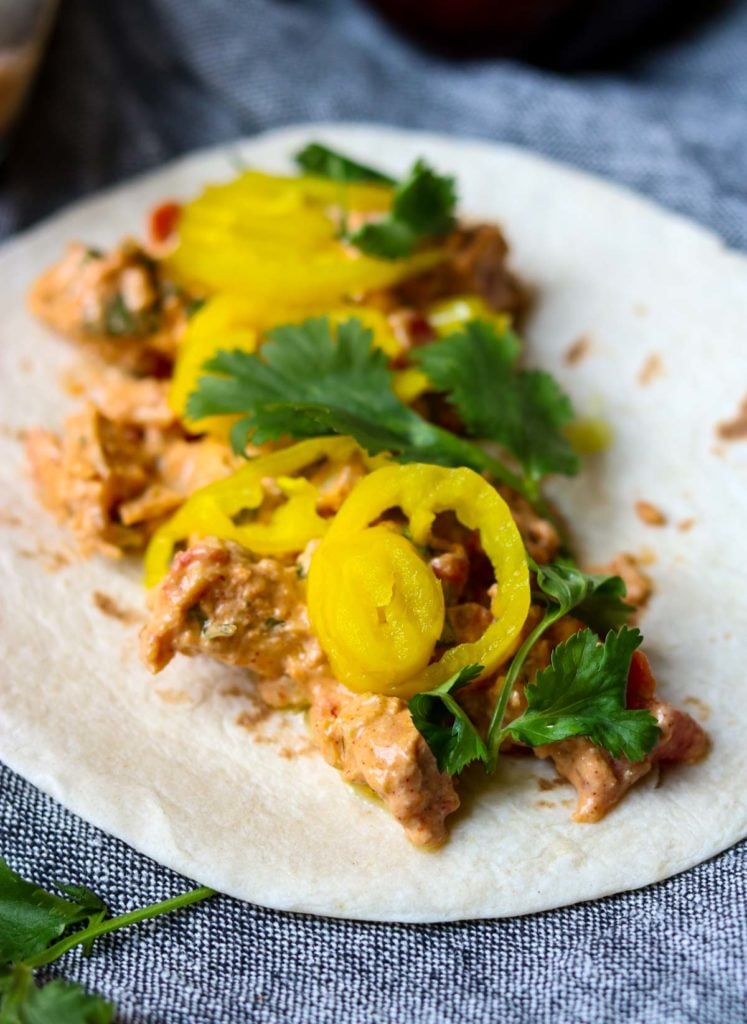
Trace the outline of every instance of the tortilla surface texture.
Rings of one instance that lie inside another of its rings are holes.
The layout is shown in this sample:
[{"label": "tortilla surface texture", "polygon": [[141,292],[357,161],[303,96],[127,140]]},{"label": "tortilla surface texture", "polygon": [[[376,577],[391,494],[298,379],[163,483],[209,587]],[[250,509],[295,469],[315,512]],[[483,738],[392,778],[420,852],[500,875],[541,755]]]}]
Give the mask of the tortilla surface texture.
[{"label": "tortilla surface texture", "polygon": [[[71,208],[6,245],[0,253],[0,531],[0,596],[5,655],[0,673],[0,758],[76,813],[173,869],[241,899],[284,910],[360,919],[423,922],[525,914],[639,887],[677,873],[720,851],[747,833],[747,755],[742,626],[747,620],[747,533],[747,442],[719,440],[716,424],[735,417],[747,389],[747,261],[702,229],[618,188],[513,148],[373,127],[302,126],[189,157]],[[190,198],[209,182],[232,177],[237,155],[250,166],[289,171],[289,155],[314,138],[399,174],[419,155],[458,177],[462,212],[504,225],[517,269],[538,291],[527,335],[527,362],[556,374],[581,413],[603,415],[615,431],[612,449],[588,460],[580,477],[553,486],[585,564],[601,564],[623,549],[646,557],[656,592],[640,622],[662,696],[703,719],[715,745],[705,762],[645,778],[599,825],[574,824],[571,786],[552,787],[549,765],[532,758],[505,759],[496,778],[468,772],[448,844],[436,853],[417,851],[382,807],[343,782],[309,744],[301,715],[263,713],[244,674],[203,659],[178,658],[154,680],[138,662],[136,636],[145,602],[139,562],[83,561],[32,495],[19,438],[33,424],[57,429],[74,402],[60,389],[59,372],[75,358],[72,349],[32,320],[23,307],[26,288],[72,238],[107,247],[126,234],[141,234],[148,207],[165,198]],[[636,501],[648,501],[667,513],[668,526],[647,526],[633,511]]]}]

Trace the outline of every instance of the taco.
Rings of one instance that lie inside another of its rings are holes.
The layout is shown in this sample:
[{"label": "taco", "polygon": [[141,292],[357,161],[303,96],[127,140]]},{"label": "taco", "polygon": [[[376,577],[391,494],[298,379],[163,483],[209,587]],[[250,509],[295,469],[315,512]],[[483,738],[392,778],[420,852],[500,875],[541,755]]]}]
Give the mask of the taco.
[{"label": "taco", "polygon": [[[528,912],[651,882],[714,853],[744,833],[745,803],[731,785],[744,768],[732,685],[739,653],[726,621],[738,621],[742,596],[728,565],[738,561],[738,426],[738,315],[745,302],[743,262],[701,231],[619,191],[514,151],[379,130],[323,130],[323,146],[310,128],[271,135],[241,147],[248,169],[231,178],[225,153],[198,155],[69,212],[5,248],[5,546],[7,653],[0,738],[3,759],[78,812],[163,862],[227,892],[270,906],[344,916],[419,921]],[[21,291],[33,277],[30,310],[75,344],[84,361],[66,372],[67,400],[57,386],[66,352],[22,310]],[[21,431],[36,493],[61,524],[59,533],[38,505],[22,472]],[[151,208],[148,243],[119,239]],[[403,170],[400,179],[372,167],[372,155]],[[304,174],[288,178],[287,159],[295,152]]]}]

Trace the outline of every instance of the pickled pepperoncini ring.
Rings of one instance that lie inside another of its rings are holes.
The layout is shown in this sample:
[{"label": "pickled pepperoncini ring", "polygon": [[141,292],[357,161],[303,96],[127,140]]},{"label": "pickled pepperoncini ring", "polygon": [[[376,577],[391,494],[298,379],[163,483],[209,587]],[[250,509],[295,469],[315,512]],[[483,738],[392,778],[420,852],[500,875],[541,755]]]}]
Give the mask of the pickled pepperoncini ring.
[{"label": "pickled pepperoncini ring", "polygon": [[[145,559],[145,583],[149,587],[158,583],[167,572],[176,546],[192,536],[204,537],[208,536],[235,541],[258,555],[278,555],[302,551],[310,541],[322,536],[330,523],[316,511],[320,493],[312,483],[298,474],[321,459],[342,464],[361,451],[352,439],[345,437],[322,437],[308,440],[251,461],[230,476],[195,491],[172,517],[156,531],[147,548]],[[252,514],[258,511],[266,499],[266,480],[273,480],[284,501],[272,510],[265,521],[251,521]],[[372,466],[381,465],[381,458],[367,461]]]},{"label": "pickled pepperoncini ring", "polygon": [[257,320],[260,311],[255,301],[239,296],[219,295],[210,299],[190,319],[179,348],[168,395],[169,406],[182,420],[187,429],[195,433],[210,433],[227,440],[231,425],[238,418],[234,416],[212,416],[195,422],[187,416],[187,400],[203,373],[203,365],[220,349],[252,352],[256,350],[259,339]]},{"label": "pickled pepperoncini ring", "polygon": [[[167,259],[172,275],[182,284],[209,292],[247,293],[282,304],[290,294],[299,302],[334,304],[349,296],[393,285],[444,260],[443,250],[432,248],[395,261],[367,257],[345,245],[338,237],[339,225],[334,213],[341,200],[340,186],[314,177],[283,177],[248,171],[229,183],[210,187],[183,208],[179,223],[177,246]],[[393,189],[381,185],[351,184],[344,187],[345,201],[351,213],[383,213],[391,208]]]},{"label": "pickled pepperoncini ring", "polygon": [[[359,481],[341,507],[312,558],[308,583],[308,604],[311,622],[337,678],[351,689],[407,696],[437,687],[468,664],[482,664],[485,675],[496,669],[513,651],[529,611],[530,599],[529,573],[523,542],[506,502],[482,477],[467,468],[449,469],[432,465],[387,465]],[[493,566],[496,584],[490,607],[494,619],[479,640],[450,648],[438,661],[430,663],[444,624],[444,602],[441,584],[416,547],[427,546],[435,516],[451,510],[466,528],[479,531],[482,548]],[[386,521],[374,525],[386,511],[399,509],[409,521],[411,542]]]}]

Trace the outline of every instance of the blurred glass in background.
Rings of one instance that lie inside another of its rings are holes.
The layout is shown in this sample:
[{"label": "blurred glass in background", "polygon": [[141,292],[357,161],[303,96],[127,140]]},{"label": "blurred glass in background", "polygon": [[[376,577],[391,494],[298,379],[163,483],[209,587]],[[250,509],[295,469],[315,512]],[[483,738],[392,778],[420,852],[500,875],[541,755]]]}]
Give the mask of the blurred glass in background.
[{"label": "blurred glass in background", "polygon": [[0,0],[0,157],[4,149],[10,128],[21,107],[41,58],[54,16],[58,0]]},{"label": "blurred glass in background", "polygon": [[630,57],[636,49],[688,28],[701,17],[715,13],[730,0],[367,0],[395,24],[420,42],[453,57],[486,56],[490,55],[514,57],[565,71],[598,66]]}]

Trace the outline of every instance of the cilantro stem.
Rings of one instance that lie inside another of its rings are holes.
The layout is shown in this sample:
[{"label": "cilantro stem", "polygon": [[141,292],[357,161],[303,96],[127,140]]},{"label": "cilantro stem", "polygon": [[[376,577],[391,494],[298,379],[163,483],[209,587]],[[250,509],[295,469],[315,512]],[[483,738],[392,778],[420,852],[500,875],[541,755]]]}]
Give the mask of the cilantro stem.
[{"label": "cilantro stem", "polygon": [[0,999],[0,1010],[5,1009],[11,1009],[14,1001],[20,1002],[23,998],[28,990],[32,980],[32,974],[31,969],[24,964],[15,964],[11,966],[12,978],[11,984],[6,996],[7,1002],[3,1003]]},{"label": "cilantro stem", "polygon": [[32,969],[51,963],[76,946],[90,941],[104,934],[181,909],[216,895],[216,891],[207,887],[200,887],[193,890],[152,905],[115,917],[98,924],[92,925],[67,937],[53,945],[41,953],[25,961],[25,966]]},{"label": "cilantro stem", "polygon": [[530,501],[529,490],[525,485],[523,480],[511,471],[499,461],[495,459],[480,450],[483,455],[484,468],[492,474],[497,479],[509,486]]},{"label": "cilantro stem", "polygon": [[549,611],[545,615],[528,635],[518,650],[511,663],[492,714],[487,733],[486,743],[488,750],[488,759],[487,770],[492,773],[496,769],[501,744],[505,738],[506,732],[502,725],[510,695],[529,653],[534,645],[551,625],[565,614],[566,610],[562,606]]}]

